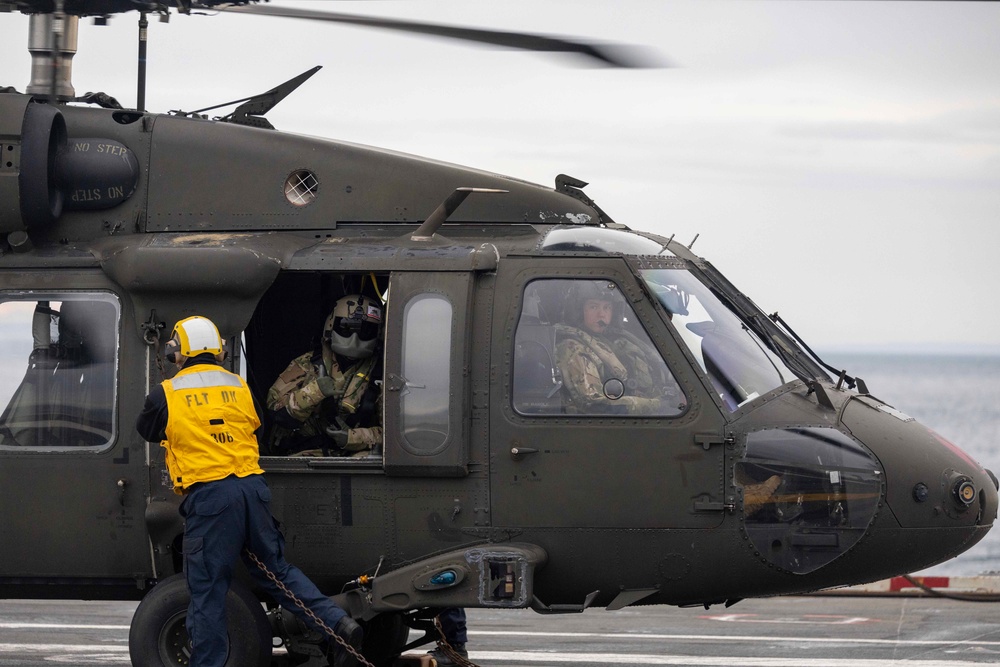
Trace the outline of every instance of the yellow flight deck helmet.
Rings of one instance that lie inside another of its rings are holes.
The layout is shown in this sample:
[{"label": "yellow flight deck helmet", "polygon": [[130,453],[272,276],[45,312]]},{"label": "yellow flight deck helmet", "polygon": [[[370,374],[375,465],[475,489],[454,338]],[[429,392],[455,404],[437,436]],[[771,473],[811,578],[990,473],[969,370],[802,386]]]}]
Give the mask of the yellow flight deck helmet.
[{"label": "yellow flight deck helmet", "polygon": [[223,341],[214,322],[202,316],[193,316],[177,322],[173,330],[171,338],[166,347],[166,358],[173,363],[178,363],[184,358],[189,358],[206,353],[212,354],[220,363],[224,357]]}]

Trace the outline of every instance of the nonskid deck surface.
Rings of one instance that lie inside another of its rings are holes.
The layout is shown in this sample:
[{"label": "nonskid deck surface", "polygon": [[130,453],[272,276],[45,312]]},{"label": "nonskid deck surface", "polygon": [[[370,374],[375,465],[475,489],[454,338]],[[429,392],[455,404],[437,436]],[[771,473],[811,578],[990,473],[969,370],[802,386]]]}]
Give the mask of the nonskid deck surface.
[{"label": "nonskid deck surface", "polygon": [[[637,607],[614,612],[593,609],[578,615],[543,616],[527,610],[507,611],[470,610],[470,658],[483,667],[568,665],[588,667],[611,665],[660,665],[744,667],[796,667],[807,664],[822,667],[885,667],[904,664],[910,667],[949,667],[1000,663],[1000,602],[966,602],[931,597],[809,596],[744,601],[731,607],[679,609],[671,607]],[[0,608],[0,666],[36,667],[56,665],[128,665],[128,625],[136,603],[63,601],[4,601]]]}]

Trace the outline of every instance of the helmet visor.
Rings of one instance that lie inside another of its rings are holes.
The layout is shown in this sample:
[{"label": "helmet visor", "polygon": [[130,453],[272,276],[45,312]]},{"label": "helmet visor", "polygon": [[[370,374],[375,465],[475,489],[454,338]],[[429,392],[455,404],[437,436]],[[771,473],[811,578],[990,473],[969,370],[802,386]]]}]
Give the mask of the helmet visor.
[{"label": "helmet visor", "polygon": [[374,339],[378,336],[380,323],[357,318],[345,317],[337,317],[332,330],[337,334],[345,338],[349,338],[356,333],[361,341],[365,341]]}]

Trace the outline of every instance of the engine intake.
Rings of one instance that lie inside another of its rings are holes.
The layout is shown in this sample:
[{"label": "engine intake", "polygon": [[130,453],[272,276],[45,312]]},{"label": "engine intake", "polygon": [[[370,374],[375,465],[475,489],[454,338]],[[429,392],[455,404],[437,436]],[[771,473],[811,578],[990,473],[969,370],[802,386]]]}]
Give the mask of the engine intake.
[{"label": "engine intake", "polygon": [[24,106],[19,145],[15,137],[1,137],[5,161],[1,169],[5,178],[0,179],[0,189],[8,203],[0,209],[0,233],[23,231],[29,232],[50,226],[67,210],[98,210],[112,208],[127,200],[136,190],[139,177],[139,164],[133,152],[119,141],[102,138],[68,138],[65,120],[57,107],[31,101]]}]

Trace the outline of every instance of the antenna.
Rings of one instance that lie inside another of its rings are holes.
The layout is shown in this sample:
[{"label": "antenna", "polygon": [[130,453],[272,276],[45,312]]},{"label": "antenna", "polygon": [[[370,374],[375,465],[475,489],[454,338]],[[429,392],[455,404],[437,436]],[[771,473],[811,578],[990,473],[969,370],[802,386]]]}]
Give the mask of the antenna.
[{"label": "antenna", "polygon": [[147,46],[148,24],[147,15],[144,11],[140,13],[140,18],[138,24],[139,31],[138,36],[138,55],[137,98],[136,109],[140,112],[145,111],[146,68],[147,60]]}]

